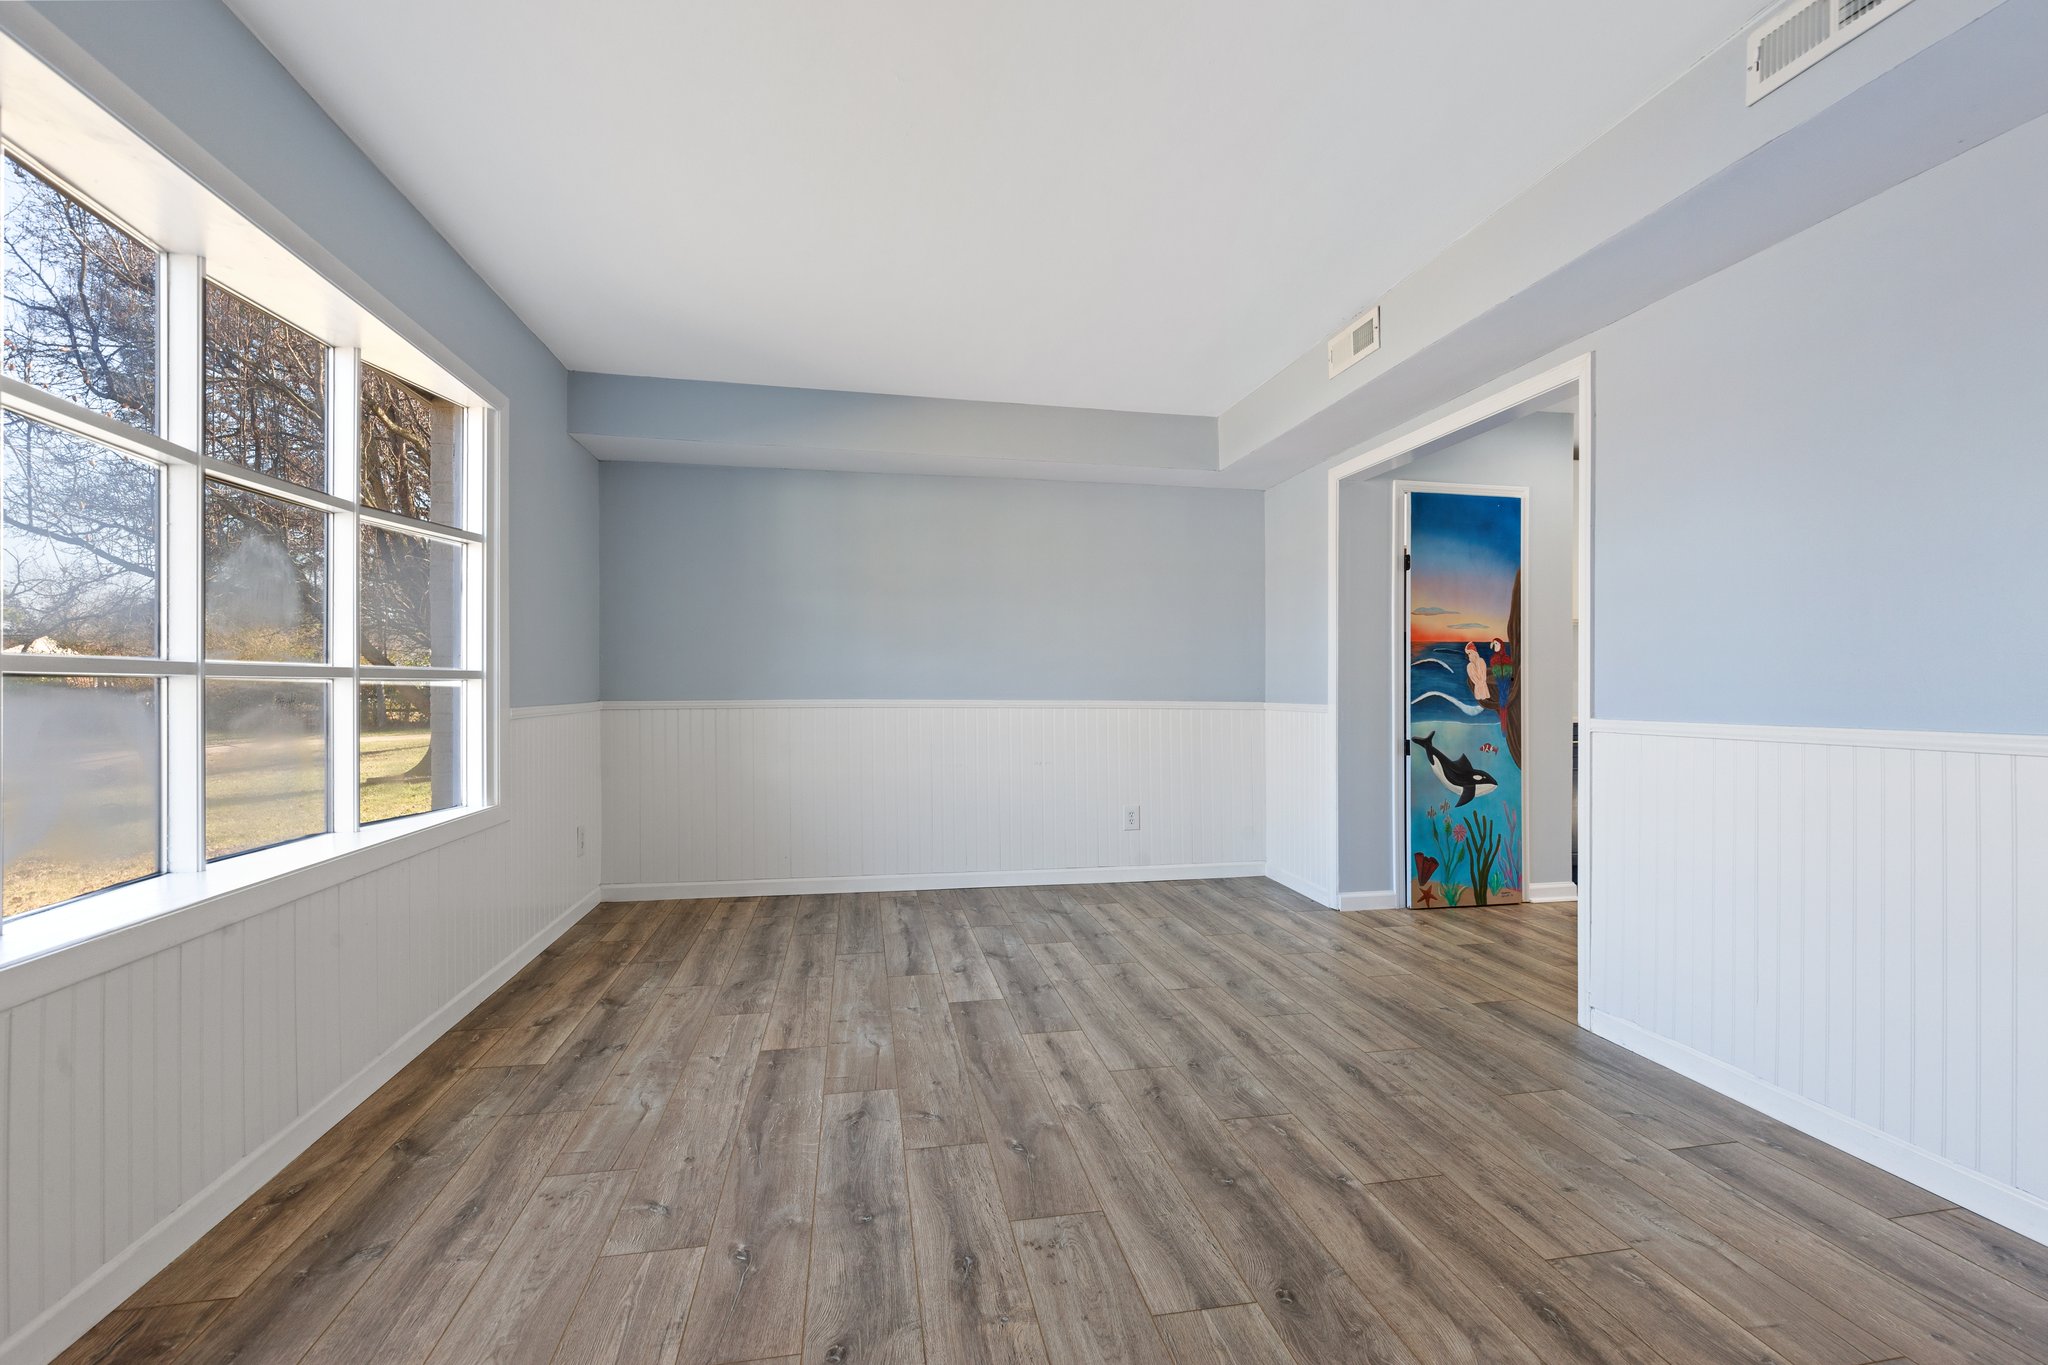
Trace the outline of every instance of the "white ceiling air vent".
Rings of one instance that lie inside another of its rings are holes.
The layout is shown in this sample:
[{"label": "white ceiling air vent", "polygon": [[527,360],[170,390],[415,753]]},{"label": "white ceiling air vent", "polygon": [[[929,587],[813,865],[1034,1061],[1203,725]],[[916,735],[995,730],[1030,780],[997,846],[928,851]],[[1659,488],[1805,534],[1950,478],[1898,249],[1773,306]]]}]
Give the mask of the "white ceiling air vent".
[{"label": "white ceiling air vent", "polygon": [[1753,104],[1876,23],[1904,7],[1911,0],[1797,0],[1764,19],[1749,35],[1747,47],[1746,103]]},{"label": "white ceiling air vent", "polygon": [[1380,309],[1377,305],[1356,318],[1328,341],[1328,376],[1334,377],[1364,357],[1378,350],[1381,344],[1380,323]]}]

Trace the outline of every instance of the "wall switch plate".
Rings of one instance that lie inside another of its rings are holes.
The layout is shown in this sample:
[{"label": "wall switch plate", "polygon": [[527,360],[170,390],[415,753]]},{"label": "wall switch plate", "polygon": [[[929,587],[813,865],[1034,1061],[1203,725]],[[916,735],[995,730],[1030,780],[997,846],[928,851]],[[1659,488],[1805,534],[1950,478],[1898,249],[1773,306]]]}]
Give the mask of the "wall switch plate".
[{"label": "wall switch plate", "polygon": [[585,856],[586,846],[586,834],[584,825],[577,825],[576,830],[576,851],[579,858]]},{"label": "wall switch plate", "polygon": [[1126,832],[1134,832],[1141,829],[1141,807],[1137,805],[1130,805],[1125,808],[1123,828]]}]

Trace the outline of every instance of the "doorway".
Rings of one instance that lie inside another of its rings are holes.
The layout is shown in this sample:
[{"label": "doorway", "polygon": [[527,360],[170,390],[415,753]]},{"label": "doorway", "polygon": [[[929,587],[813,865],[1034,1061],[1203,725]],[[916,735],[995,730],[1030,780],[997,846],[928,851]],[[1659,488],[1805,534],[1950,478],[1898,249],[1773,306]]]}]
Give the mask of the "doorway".
[{"label": "doorway", "polygon": [[[1594,925],[1592,849],[1585,844],[1587,795],[1576,784],[1575,730],[1590,715],[1592,447],[1590,356],[1473,399],[1439,420],[1338,463],[1330,471],[1328,639],[1336,791],[1330,815],[1339,881],[1338,907],[1350,910],[1447,909],[1445,874],[1454,863],[1459,912],[1473,906],[1471,861],[1455,826],[1474,836],[1474,821],[1453,819],[1449,847],[1432,846],[1416,812],[1469,815],[1490,795],[1474,774],[1519,780],[1523,796],[1513,835],[1498,810],[1486,810],[1492,857],[1480,856],[1487,905],[1577,900],[1580,957]],[[1511,576],[1507,602],[1449,615],[1461,603],[1410,602],[1405,562],[1415,493],[1454,483],[1456,493],[1524,497],[1520,621],[1506,629],[1516,605]],[[1431,739],[1440,759],[1410,742],[1433,734],[1428,723],[1411,735],[1411,705],[1433,690],[1461,706],[1432,699],[1420,717],[1459,725],[1479,721],[1488,709],[1502,730],[1521,722],[1516,744],[1466,731]],[[1514,426],[1543,433],[1541,467],[1502,453]],[[1435,651],[1421,669],[1455,686],[1423,688],[1413,663]],[[1504,683],[1520,692],[1503,720],[1499,687]],[[1446,629],[1416,634],[1416,620],[1439,621]],[[1415,607],[1435,607],[1443,614],[1413,617]]]}]

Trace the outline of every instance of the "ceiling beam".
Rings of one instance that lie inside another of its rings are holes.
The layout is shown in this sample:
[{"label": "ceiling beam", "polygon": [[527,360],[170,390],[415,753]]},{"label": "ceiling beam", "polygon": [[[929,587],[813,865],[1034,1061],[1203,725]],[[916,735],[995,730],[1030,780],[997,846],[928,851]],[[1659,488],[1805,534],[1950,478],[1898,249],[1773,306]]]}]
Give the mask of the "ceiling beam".
[{"label": "ceiling beam", "polygon": [[[1268,487],[1344,450],[1363,445],[1434,408],[1586,338],[1617,320],[2048,111],[2048,83],[2040,79],[2039,54],[2048,48],[2048,7],[2025,0],[1954,0],[1907,7],[1752,107],[1743,103],[1746,48],[1738,34],[1612,130],[1384,296],[1382,349],[1331,379],[1321,342],[1219,418],[1219,465],[1231,479]],[[1742,344],[1742,319],[1728,319],[1730,345]]]},{"label": "ceiling beam", "polygon": [[641,377],[575,372],[569,378],[570,433],[603,459],[1163,483],[1217,482],[1216,429],[1214,418]]}]

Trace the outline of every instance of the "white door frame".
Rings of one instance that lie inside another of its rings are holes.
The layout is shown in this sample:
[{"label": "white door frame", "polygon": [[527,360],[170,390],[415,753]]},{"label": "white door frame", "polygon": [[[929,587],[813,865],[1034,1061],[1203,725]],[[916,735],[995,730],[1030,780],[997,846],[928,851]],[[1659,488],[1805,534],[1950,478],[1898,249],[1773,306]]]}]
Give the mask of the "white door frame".
[{"label": "white door frame", "polygon": [[[1595,514],[1592,353],[1585,353],[1528,379],[1474,396],[1448,415],[1333,465],[1327,473],[1326,613],[1327,691],[1331,714],[1329,763],[1332,780],[1327,826],[1332,863],[1333,901],[1341,900],[1341,695],[1340,686],[1341,482],[1350,476],[1394,470],[1427,453],[1549,406],[1565,394],[1573,395],[1578,491],[1576,573],[1581,610],[1578,634],[1577,721],[1584,735],[1595,721],[1592,657],[1596,596],[1592,574],[1592,524]],[[1590,807],[1590,785],[1582,771],[1576,798],[1579,859],[1577,933],[1579,963],[1590,962],[1597,887]],[[1579,979],[1579,1013],[1582,1026],[1589,1015],[1583,972]]]},{"label": "white door frame", "polygon": [[[1392,790],[1390,825],[1395,908],[1409,907],[1411,814],[1406,745],[1409,730],[1410,626],[1407,573],[1403,561],[1410,548],[1409,493],[1426,492],[1481,496],[1511,496],[1519,499],[1522,595],[1525,606],[1531,599],[1529,572],[1529,486],[1398,480],[1392,485],[1392,636],[1391,671],[1394,684],[1390,696],[1394,745],[1389,774]],[[1526,901],[1529,885],[1530,846],[1526,818],[1531,779],[1528,765],[1521,764],[1523,827],[1520,889]],[[1521,640],[1513,644],[1517,670],[1523,669],[1527,655]],[[1524,743],[1525,755],[1534,747]]]}]

